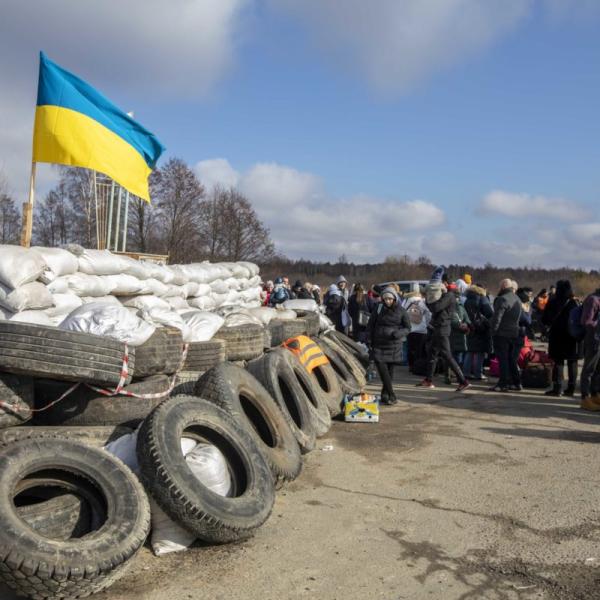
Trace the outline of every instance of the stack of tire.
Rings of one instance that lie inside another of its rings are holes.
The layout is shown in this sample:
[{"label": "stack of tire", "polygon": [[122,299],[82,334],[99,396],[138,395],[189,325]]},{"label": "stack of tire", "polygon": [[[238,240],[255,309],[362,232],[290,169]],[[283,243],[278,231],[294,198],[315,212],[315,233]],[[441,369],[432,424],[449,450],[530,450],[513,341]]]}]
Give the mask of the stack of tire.
[{"label": "stack of tire", "polygon": [[[0,421],[0,461],[0,580],[28,598],[79,598],[104,589],[117,580],[143,544],[150,530],[149,496],[174,522],[207,543],[225,543],[246,539],[270,517],[276,489],[300,475],[303,455],[314,449],[317,438],[327,433],[346,393],[357,393],[365,385],[365,374],[358,355],[348,341],[330,334],[314,338],[331,362],[308,372],[290,350],[275,347],[264,353],[264,330],[249,325],[230,329],[213,341],[190,346],[184,356],[180,333],[163,328],[135,351],[105,337],[0,321],[0,391],[4,409]],[[190,473],[179,445],[182,435],[217,447],[225,459],[232,478],[231,489],[226,497],[215,493]],[[137,450],[139,477],[101,447],[138,427]],[[184,395],[176,388],[169,398],[164,396],[175,373],[189,373]],[[121,384],[136,396],[110,396],[100,391]],[[304,319],[302,333],[309,333]],[[22,426],[31,418],[34,426]]]}]

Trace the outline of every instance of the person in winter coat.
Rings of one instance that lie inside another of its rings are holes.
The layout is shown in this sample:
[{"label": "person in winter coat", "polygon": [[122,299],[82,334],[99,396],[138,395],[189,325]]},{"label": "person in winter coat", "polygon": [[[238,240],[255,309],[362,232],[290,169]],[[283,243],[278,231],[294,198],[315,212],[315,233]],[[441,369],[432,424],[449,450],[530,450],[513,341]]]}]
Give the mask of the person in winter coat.
[{"label": "person in winter coat", "polygon": [[493,315],[493,310],[484,287],[477,285],[472,285],[467,291],[464,307],[469,317],[471,324],[470,330],[467,336],[467,351],[465,357],[463,371],[468,379],[484,381],[488,378],[483,375],[483,366],[486,355],[492,353],[491,319]]},{"label": "person in winter coat", "polygon": [[500,376],[498,383],[490,390],[505,392],[512,390],[522,391],[520,372],[517,361],[518,357],[516,350],[519,346],[519,324],[522,308],[521,302],[515,293],[517,287],[516,282],[505,278],[500,284],[500,291],[494,301],[494,313],[491,323],[491,330],[493,337],[494,349],[499,362]]},{"label": "person in winter coat", "polygon": [[273,290],[270,296],[269,305],[273,307],[286,301],[291,299],[290,292],[286,286],[282,277],[278,277],[275,281]]},{"label": "person in winter coat", "polygon": [[347,303],[349,299],[349,291],[347,279],[342,275],[340,275],[336,281],[336,285],[339,290],[342,294]]},{"label": "person in winter coat", "polygon": [[371,343],[371,353],[382,381],[381,403],[386,404],[395,404],[397,400],[393,388],[393,373],[395,366],[401,364],[403,358],[402,353],[403,338],[410,332],[410,322],[407,313],[400,304],[398,296],[392,288],[386,287],[382,293],[382,301],[374,310],[369,321],[368,336]]},{"label": "person in winter coat", "polygon": [[[459,301],[461,291],[455,283],[448,286],[448,293],[454,293],[457,297],[457,301],[456,310],[452,317],[451,323],[450,346],[453,356],[457,363],[462,369],[464,362],[464,358],[467,351],[467,342],[466,338],[470,328],[471,322],[467,312],[463,305]],[[449,365],[446,363],[446,375],[445,382],[451,384]]]},{"label": "person in winter coat", "polygon": [[581,374],[581,408],[594,411],[600,410],[600,344],[597,335],[597,329],[600,316],[600,287],[587,297],[583,303],[581,323],[585,329],[584,345],[584,362]]},{"label": "person in winter coat", "polygon": [[428,362],[428,370],[425,379],[417,385],[422,387],[434,388],[433,377],[438,359],[440,355],[447,363],[458,379],[459,384],[456,391],[462,391],[468,389],[470,385],[465,378],[461,369],[452,355],[449,338],[451,331],[451,322],[456,309],[457,302],[455,294],[447,291],[442,279],[444,271],[443,267],[437,267],[433,274],[432,279],[426,290],[427,307],[430,311],[432,316],[429,326],[428,350],[427,354]]},{"label": "person in winter coat", "polygon": [[274,288],[274,284],[272,280],[268,280],[264,286],[261,292],[261,301],[263,306],[269,306],[270,301],[270,297]]},{"label": "person in winter coat", "polygon": [[335,284],[330,285],[326,296],[325,305],[326,309],[325,313],[328,318],[334,323],[336,330],[347,335],[350,323],[350,319],[347,307],[347,303],[342,293]]},{"label": "person in winter coat", "polygon": [[292,292],[294,293],[296,299],[313,299],[312,294],[303,286],[301,281],[297,280],[292,288]]},{"label": "person in winter coat", "polygon": [[407,338],[407,345],[408,355],[407,357],[409,370],[412,371],[415,361],[426,356],[426,346],[428,326],[431,319],[431,314],[422,296],[419,292],[409,292],[404,299],[403,305],[409,317],[411,328]]},{"label": "person in winter coat", "polygon": [[374,306],[374,302],[370,299],[361,284],[357,283],[354,288],[354,293],[350,296],[348,304],[348,310],[352,323],[352,336],[355,341],[359,342],[366,343],[368,338],[368,322]]},{"label": "person in winter coat", "polygon": [[316,284],[311,284],[311,288],[309,291],[311,292],[312,296],[315,301],[319,306],[322,302],[321,292],[321,288]]},{"label": "person in winter coat", "polygon": [[566,361],[568,372],[568,384],[564,395],[574,396],[578,366],[578,343],[570,334],[568,324],[570,311],[578,305],[571,286],[569,280],[561,280],[557,282],[555,295],[551,297],[544,311],[542,321],[549,329],[549,339],[548,354],[555,363],[552,375],[553,387],[545,393],[549,396],[563,396],[564,368]]}]

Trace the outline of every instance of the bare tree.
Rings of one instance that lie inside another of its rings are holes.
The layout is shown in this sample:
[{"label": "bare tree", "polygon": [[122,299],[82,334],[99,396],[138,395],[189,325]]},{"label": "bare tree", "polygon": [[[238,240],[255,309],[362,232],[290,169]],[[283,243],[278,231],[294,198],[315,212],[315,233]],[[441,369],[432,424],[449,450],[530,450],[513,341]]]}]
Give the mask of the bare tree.
[{"label": "bare tree", "polygon": [[165,166],[153,172],[150,179],[151,197],[156,203],[158,227],[164,234],[163,248],[173,262],[188,262],[198,257],[200,248],[199,229],[198,225],[200,217],[200,203],[204,195],[204,188],[192,170],[180,158],[171,158]]},{"label": "bare tree", "polygon": [[221,188],[214,188],[210,198],[202,203],[201,208],[200,234],[209,259],[216,260],[239,261],[237,260],[266,261],[274,257],[274,246],[270,238],[269,230],[261,222],[248,199],[234,189],[225,190]]},{"label": "bare tree", "polygon": [[33,229],[34,239],[37,244],[53,247],[67,243],[74,240],[72,236],[73,230],[73,224],[75,216],[71,204],[64,182],[60,182],[55,188],[48,193],[43,201],[37,208],[34,218],[34,225]]},{"label": "bare tree", "polygon": [[63,185],[71,206],[73,216],[72,221],[73,241],[77,241],[85,247],[90,248],[96,246],[96,221],[93,180],[93,172],[86,169],[74,167],[60,167],[61,176],[59,185]]},{"label": "bare tree", "polygon": [[10,195],[8,185],[4,176],[0,172],[0,243],[5,244],[11,244],[18,243],[20,234],[20,215],[15,206],[14,201]]},{"label": "bare tree", "polygon": [[152,205],[141,199],[137,198],[131,198],[129,207],[128,228],[128,248],[134,248],[141,252],[150,252],[156,249],[157,244],[160,248],[161,242],[156,240],[156,233],[155,229],[156,221],[156,212]]}]

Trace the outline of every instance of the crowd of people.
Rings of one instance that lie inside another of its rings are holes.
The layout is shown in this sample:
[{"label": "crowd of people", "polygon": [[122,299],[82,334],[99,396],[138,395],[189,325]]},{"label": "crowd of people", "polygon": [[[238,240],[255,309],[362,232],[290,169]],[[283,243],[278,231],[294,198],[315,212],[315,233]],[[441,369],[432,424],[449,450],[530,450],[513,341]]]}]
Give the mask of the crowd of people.
[{"label": "crowd of people", "polygon": [[368,289],[359,282],[351,286],[343,275],[329,286],[322,297],[320,287],[309,282],[296,281],[292,287],[285,276],[264,285],[263,303],[273,307],[290,299],[313,299],[321,306],[337,330],[366,346],[382,381],[381,403],[394,405],[397,401],[392,383],[395,368],[406,364],[412,373],[423,377],[418,386],[433,389],[435,375],[443,376],[446,384],[451,384],[454,374],[459,392],[467,390],[473,381],[487,381],[484,369],[494,359],[499,380],[489,389],[495,392],[518,392],[522,390],[520,358],[528,353],[533,339],[548,341],[548,357],[552,364],[551,387],[544,393],[549,396],[575,396],[579,359],[584,358],[580,381],[581,408],[600,412],[600,288],[582,300],[576,298],[569,280],[562,280],[535,295],[531,288],[521,287],[512,279],[501,280],[496,296],[490,295],[485,285],[473,282],[470,273],[452,281],[443,267],[436,267],[427,285],[405,294],[394,283],[382,289],[374,286]]}]

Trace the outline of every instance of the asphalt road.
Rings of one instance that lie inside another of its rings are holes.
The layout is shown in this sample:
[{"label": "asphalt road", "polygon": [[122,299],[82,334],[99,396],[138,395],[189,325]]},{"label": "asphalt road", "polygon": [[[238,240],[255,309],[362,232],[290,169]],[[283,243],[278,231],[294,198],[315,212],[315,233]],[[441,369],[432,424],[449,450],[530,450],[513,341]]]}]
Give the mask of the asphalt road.
[{"label": "asphalt road", "polygon": [[[532,392],[510,395],[491,394],[483,385],[460,395],[444,384],[432,391],[413,387],[417,379],[404,374],[398,382],[399,405],[382,408],[380,424],[348,424],[338,421],[307,458],[302,476],[279,493],[272,517],[253,539],[238,545],[193,548],[187,552],[156,559],[146,547],[134,560],[130,571],[110,589],[94,597],[100,600],[256,600],[318,598],[323,600],[418,599],[444,600],[491,599],[600,599],[600,525],[598,447],[600,440],[600,415],[579,410],[577,399],[551,398]],[[0,590],[1,600],[13,600],[13,596]]]}]

